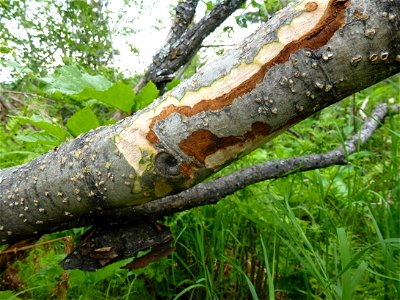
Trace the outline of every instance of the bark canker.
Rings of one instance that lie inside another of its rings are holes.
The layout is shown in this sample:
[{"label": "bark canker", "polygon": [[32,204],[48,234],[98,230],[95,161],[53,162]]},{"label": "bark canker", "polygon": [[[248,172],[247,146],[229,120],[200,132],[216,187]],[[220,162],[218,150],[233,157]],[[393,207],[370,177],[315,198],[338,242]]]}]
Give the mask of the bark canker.
[{"label": "bark canker", "polygon": [[[261,66],[257,72],[244,82],[239,82],[237,86],[231,88],[231,90],[218,96],[213,99],[207,99],[201,100],[192,107],[188,106],[179,106],[171,105],[163,109],[161,113],[152,119],[149,128],[149,132],[146,138],[153,144],[158,143],[158,138],[152,129],[157,121],[162,120],[166,118],[173,113],[181,114],[189,117],[204,111],[219,110],[231,104],[233,100],[245,94],[254,89],[256,85],[262,81],[266,73],[271,67],[288,61],[290,54],[302,49],[317,49],[326,44],[333,35],[344,23],[345,11],[351,0],[331,0],[327,6],[325,11],[321,19],[315,27],[309,32],[296,40],[285,45],[279,54]],[[304,12],[311,13],[315,11],[318,6],[318,2],[307,2],[304,6]]]}]

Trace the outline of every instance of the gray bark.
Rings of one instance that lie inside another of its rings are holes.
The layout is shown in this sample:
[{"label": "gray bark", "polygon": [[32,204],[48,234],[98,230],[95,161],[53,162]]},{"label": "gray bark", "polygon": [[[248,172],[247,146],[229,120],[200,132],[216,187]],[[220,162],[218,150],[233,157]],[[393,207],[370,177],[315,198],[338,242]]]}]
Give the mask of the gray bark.
[{"label": "gray bark", "polygon": [[113,126],[97,128],[26,164],[0,171],[0,242],[7,243],[58,229],[59,224],[68,224],[93,212],[137,205],[189,188],[223,167],[301,120],[349,95],[400,71],[400,33],[399,28],[400,2],[394,1],[354,0],[350,1],[339,0],[304,2],[291,5],[279,13],[236,48],[217,61],[208,64],[197,74],[160,98],[147,108]]},{"label": "gray bark", "polygon": [[179,2],[175,8],[175,14],[170,31],[166,40],[166,44],[172,44],[176,42],[184,33],[192,22],[195,14],[196,8],[198,4],[199,0],[184,0],[186,1]]},{"label": "gray bark", "polygon": [[[360,131],[346,140],[343,147],[339,147],[326,153],[307,155],[299,157],[272,161],[245,168],[214,180],[199,184],[178,194],[172,195],[138,206],[115,210],[100,212],[79,221],[84,224],[101,224],[90,229],[75,250],[62,261],[61,265],[66,269],[73,269],[77,268],[89,271],[93,271],[112,263],[133,256],[137,251],[152,247],[162,246],[170,250],[171,235],[167,228],[154,225],[155,221],[166,215],[200,206],[217,203],[221,199],[251,184],[266,180],[285,177],[295,172],[301,172],[329,167],[335,165],[342,165],[347,163],[347,156],[357,151],[374,133],[383,123],[386,116],[390,113],[400,113],[400,104],[389,107],[384,103],[377,106],[371,115],[364,123]],[[146,260],[146,264],[166,254],[158,253],[152,260]],[[109,226],[100,225],[109,223]]]}]

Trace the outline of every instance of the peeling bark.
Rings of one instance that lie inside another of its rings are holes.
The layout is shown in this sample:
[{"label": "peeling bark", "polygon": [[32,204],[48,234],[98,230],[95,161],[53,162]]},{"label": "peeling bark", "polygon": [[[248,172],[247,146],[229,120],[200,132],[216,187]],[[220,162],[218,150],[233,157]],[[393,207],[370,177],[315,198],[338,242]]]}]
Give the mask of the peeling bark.
[{"label": "peeling bark", "polygon": [[[89,271],[93,271],[106,265],[132,256],[138,251],[150,246],[167,250],[166,253],[155,251],[154,259],[161,257],[165,254],[169,254],[172,250],[170,245],[172,236],[168,234],[167,228],[161,226],[162,230],[157,230],[153,222],[169,214],[190,209],[195,207],[217,203],[221,199],[249,185],[262,181],[285,177],[295,172],[301,172],[329,167],[335,165],[343,165],[347,163],[346,157],[355,152],[366,142],[383,123],[386,116],[390,113],[400,113],[400,104],[389,107],[384,103],[376,107],[369,118],[365,121],[360,131],[345,141],[344,146],[325,153],[308,155],[293,158],[271,161],[245,168],[214,180],[199,184],[180,193],[152,201],[143,205],[121,209],[101,212],[80,221],[84,224],[101,224],[89,230],[89,236],[85,236],[73,253],[67,256],[61,264],[66,269],[77,268]],[[142,260],[136,263],[136,259],[126,266],[136,268]],[[104,251],[108,260],[97,254]],[[104,228],[103,223],[114,225]],[[113,224],[117,219],[119,224]],[[110,252],[113,256],[109,257]]]},{"label": "peeling bark", "polygon": [[[172,237],[168,227],[153,223],[147,222],[142,224],[134,226],[129,225],[119,226],[100,226],[92,228],[81,237],[81,242],[78,249],[76,249],[61,262],[61,266],[65,269],[80,269],[88,271],[93,271],[117,261],[131,257],[139,251],[147,249],[151,247],[158,247],[162,245],[168,249],[172,249],[171,243]],[[157,256],[140,266],[143,267],[153,260],[157,259]],[[169,250],[166,255],[170,254],[172,250]],[[166,256],[161,253],[160,256]]]},{"label": "peeling bark", "polygon": [[400,5],[398,1],[349,0],[300,1],[284,9],[236,48],[217,61],[208,64],[194,76],[163,96],[145,109],[113,126],[97,128],[26,164],[0,171],[0,242],[5,243],[59,229],[59,224],[68,224],[93,212],[137,205],[189,188],[232,161],[247,153],[299,121],[349,95],[400,71]]},{"label": "peeling bark", "polygon": [[[326,153],[314,154],[291,158],[270,161],[249,167],[243,168],[228,175],[209,181],[199,184],[182,192],[159,199],[137,206],[114,210],[96,212],[91,216],[87,216],[76,223],[76,225],[95,224],[101,224],[104,222],[108,224],[140,223],[150,221],[157,220],[167,215],[200,206],[217,203],[220,199],[229,195],[249,185],[262,181],[284,177],[296,172],[302,172],[329,167],[335,165],[344,165],[347,163],[346,156],[353,153],[367,141],[381,125],[388,114],[400,114],[400,105],[395,105],[388,107],[385,103],[377,106],[374,110],[370,117],[366,119],[360,131],[345,141],[345,149],[339,147]],[[71,227],[73,224],[64,224],[64,227]]]}]

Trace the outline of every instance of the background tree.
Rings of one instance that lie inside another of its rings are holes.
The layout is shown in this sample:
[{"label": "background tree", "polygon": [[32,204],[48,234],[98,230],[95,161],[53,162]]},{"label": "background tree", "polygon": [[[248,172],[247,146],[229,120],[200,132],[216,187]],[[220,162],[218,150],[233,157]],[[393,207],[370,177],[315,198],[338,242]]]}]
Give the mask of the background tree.
[{"label": "background tree", "polygon": [[14,61],[36,73],[46,74],[48,68],[60,63],[60,61],[56,61],[57,56],[62,58],[65,63],[74,62],[93,70],[98,70],[99,67],[106,66],[112,57],[112,46],[108,26],[107,1],[39,1],[24,1],[2,1],[0,9],[0,39],[2,43],[0,54],[0,59],[12,56]]}]

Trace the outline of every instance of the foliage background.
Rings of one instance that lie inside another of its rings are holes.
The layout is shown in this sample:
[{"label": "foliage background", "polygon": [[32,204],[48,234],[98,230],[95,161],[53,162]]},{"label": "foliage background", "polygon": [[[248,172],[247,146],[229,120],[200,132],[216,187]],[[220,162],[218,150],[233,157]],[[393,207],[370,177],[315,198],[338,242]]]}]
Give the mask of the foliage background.
[{"label": "foliage background", "polygon": [[[174,232],[176,252],[140,270],[120,269],[127,261],[115,264],[93,273],[78,271],[64,271],[58,264],[85,229],[80,228],[44,236],[39,242],[50,242],[21,254],[18,260],[2,271],[0,299],[45,299],[49,298],[72,299],[248,299],[400,299],[400,194],[399,147],[400,127],[399,116],[390,116],[372,139],[356,153],[348,157],[348,165],[295,174],[285,178],[253,185],[225,198],[216,205],[199,208],[177,214],[164,220]],[[0,1],[0,63],[10,68],[12,80],[1,83],[0,98],[0,169],[23,163],[92,128],[113,123],[116,110],[131,113],[145,106],[159,94],[151,82],[136,96],[131,90],[139,77],[128,78],[109,65],[113,54],[108,22],[109,16],[103,1],[41,1],[41,6],[32,14],[28,13],[30,1]],[[341,145],[346,138],[361,127],[363,114],[368,115],[380,101],[399,102],[399,77],[395,76],[355,95],[296,125],[293,133],[285,133],[220,172],[217,177],[246,166],[269,160],[327,151]],[[285,3],[281,1],[248,1],[247,8],[235,19],[241,27],[265,20]],[[7,27],[11,19],[26,31],[26,35],[14,35]],[[197,56],[183,76],[188,78],[203,61]],[[235,28],[227,25],[221,29],[222,34],[234,33]],[[212,9],[215,2],[205,2],[208,11]],[[61,62],[56,61],[54,54],[60,51]],[[134,4],[140,9],[140,0]]]}]

